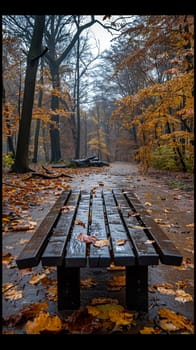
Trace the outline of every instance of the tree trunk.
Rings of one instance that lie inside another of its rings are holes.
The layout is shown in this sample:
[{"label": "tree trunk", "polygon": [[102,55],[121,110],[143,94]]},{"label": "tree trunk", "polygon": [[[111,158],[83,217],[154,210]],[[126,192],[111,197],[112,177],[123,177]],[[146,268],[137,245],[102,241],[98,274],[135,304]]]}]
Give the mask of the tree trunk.
[{"label": "tree trunk", "polygon": [[[59,115],[54,114],[51,118],[52,123],[50,127],[51,150],[51,163],[59,161],[61,158],[60,142],[59,121]],[[54,62],[56,61],[52,61],[51,63],[50,61],[50,69],[52,77],[52,82],[53,88],[58,90],[60,88],[59,69],[59,65]],[[55,111],[55,110],[59,108],[59,97],[55,95],[52,95],[51,100],[51,109]]]},{"label": "tree trunk", "polygon": [[28,151],[29,147],[30,131],[32,117],[32,113],[34,98],[35,85],[36,81],[36,77],[38,65],[38,60],[41,54],[42,44],[42,40],[44,28],[45,20],[45,16],[35,16],[34,30],[30,47],[27,59],[27,64],[25,80],[24,94],[22,110],[17,146],[15,163],[12,168],[12,171],[19,173],[27,172],[30,171],[29,166]]},{"label": "tree trunk", "polygon": [[[34,150],[32,162],[35,163],[37,163],[38,151],[39,139],[40,127],[41,121],[42,120],[38,119],[36,121],[35,135],[34,140]],[[43,93],[42,89],[39,89],[38,106],[38,108],[41,108],[42,106]],[[43,79],[43,61],[41,58],[41,72],[40,83],[43,87],[44,80]]]},{"label": "tree trunk", "polygon": [[80,158],[80,75],[79,68],[80,54],[79,50],[80,46],[80,37],[78,37],[77,46],[77,53],[76,70],[76,107],[77,125],[77,136],[76,151],[75,158]]}]

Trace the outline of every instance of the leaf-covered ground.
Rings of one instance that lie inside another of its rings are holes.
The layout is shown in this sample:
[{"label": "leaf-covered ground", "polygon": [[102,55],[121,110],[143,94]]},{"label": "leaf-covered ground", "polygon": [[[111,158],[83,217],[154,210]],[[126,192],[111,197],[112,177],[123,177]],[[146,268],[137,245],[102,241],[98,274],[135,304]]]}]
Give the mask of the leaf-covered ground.
[{"label": "leaf-covered ground", "polygon": [[[53,169],[47,166],[52,173],[49,178],[40,176],[39,173],[47,174],[42,167],[35,169],[39,175],[3,173],[2,246],[2,260],[3,264],[2,283],[2,334],[141,334],[194,334],[194,244],[193,240],[194,224],[194,202],[193,176],[189,174],[163,172],[152,170],[146,175],[140,175],[136,164],[116,162],[107,167],[97,168],[65,169]],[[183,255],[183,264],[179,267],[160,265],[149,269],[149,313],[139,313],[132,310],[127,310],[125,306],[125,270],[111,266],[107,269],[81,269],[81,306],[78,310],[61,313],[57,313],[56,302],[56,271],[54,267],[46,268],[40,266],[30,269],[19,270],[14,261],[62,191],[68,188],[92,188],[95,192],[103,188],[113,188],[119,186],[133,190],[154,219],[174,242]]]}]

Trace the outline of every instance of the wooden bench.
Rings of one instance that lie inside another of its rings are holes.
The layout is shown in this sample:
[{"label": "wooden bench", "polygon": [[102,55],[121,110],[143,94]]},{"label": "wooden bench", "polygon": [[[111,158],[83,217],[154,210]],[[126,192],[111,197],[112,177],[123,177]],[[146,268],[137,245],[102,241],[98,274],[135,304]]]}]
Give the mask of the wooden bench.
[{"label": "wooden bench", "polygon": [[[19,269],[36,266],[41,262],[43,266],[57,266],[58,311],[75,309],[80,306],[80,268],[84,267],[91,268],[101,268],[109,267],[111,263],[126,267],[126,286],[125,290],[126,308],[134,310],[148,311],[148,267],[161,263],[169,265],[182,265],[182,256],[173,243],[149,214],[133,192],[119,189],[94,191],[74,190],[64,191],[57,200],[16,260],[17,265]],[[109,246],[97,247],[92,243],[86,243],[78,240],[79,234],[96,236],[98,240],[109,240]]]}]

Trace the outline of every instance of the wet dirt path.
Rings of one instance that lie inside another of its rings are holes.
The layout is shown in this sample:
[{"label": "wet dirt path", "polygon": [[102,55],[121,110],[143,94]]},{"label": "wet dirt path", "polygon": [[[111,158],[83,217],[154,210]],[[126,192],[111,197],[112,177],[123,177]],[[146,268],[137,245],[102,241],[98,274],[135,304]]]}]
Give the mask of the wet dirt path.
[{"label": "wet dirt path", "polygon": [[[194,229],[192,224],[194,223],[194,207],[193,184],[189,179],[190,190],[186,191],[168,187],[168,175],[157,172],[155,172],[150,175],[140,175],[137,165],[123,162],[116,162],[107,167],[88,171],[81,168],[81,173],[73,176],[72,180],[67,180],[71,188],[85,189],[94,188],[98,191],[104,188],[115,188],[130,189],[135,193],[154,219],[158,220],[166,234],[171,238],[184,257],[184,262],[182,267],[176,267],[163,265],[159,265],[155,267],[149,268],[149,312],[146,317],[150,320],[154,319],[157,309],[164,306],[182,314],[193,322],[194,320],[194,302],[180,302],[175,299],[174,295],[161,293],[155,290],[154,286],[161,283],[169,283],[174,290],[181,281],[186,281],[186,286],[185,291],[194,297],[194,270],[193,266],[194,258],[194,244],[193,239]],[[3,283],[11,281],[23,290],[24,298],[19,300],[5,300],[3,297],[3,304],[2,308],[3,316],[7,316],[21,309],[25,304],[46,300],[46,292],[44,284],[33,285],[29,284],[29,275],[24,275],[13,263],[13,267],[9,269],[3,266]],[[95,288],[81,290],[81,305],[87,305],[93,297],[104,296],[108,296],[119,299],[120,303],[124,304],[124,290],[117,292],[108,292],[106,288],[106,281],[111,278],[111,274],[107,270],[101,269],[96,269],[89,271],[85,269],[81,269],[81,278],[94,277],[98,282]],[[25,238],[29,239],[32,233],[17,232],[13,234],[13,232],[3,236],[3,247],[5,251],[17,256],[22,248],[18,241]],[[31,209],[30,213],[33,220],[36,220],[38,226],[50,209],[56,198],[52,190],[49,190],[47,195],[42,194],[45,201]],[[56,302],[52,300],[49,303],[49,312],[56,313]],[[34,269],[34,272],[41,273],[43,269],[39,266]],[[24,333],[24,328],[17,329],[17,333]],[[55,278],[55,271],[51,277]]]}]

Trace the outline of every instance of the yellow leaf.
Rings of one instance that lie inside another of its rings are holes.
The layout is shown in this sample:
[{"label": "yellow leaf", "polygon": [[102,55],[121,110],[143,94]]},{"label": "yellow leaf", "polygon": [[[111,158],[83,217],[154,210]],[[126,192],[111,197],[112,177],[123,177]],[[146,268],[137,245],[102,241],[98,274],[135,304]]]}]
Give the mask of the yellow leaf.
[{"label": "yellow leaf", "polygon": [[58,316],[57,315],[53,317],[50,316],[49,313],[41,311],[37,317],[35,317],[33,321],[29,321],[27,322],[25,327],[27,335],[28,334],[36,334],[47,333],[51,333],[55,334],[60,332],[63,328],[62,322]]},{"label": "yellow leaf", "polygon": [[139,331],[141,334],[160,334],[160,329],[156,329],[152,327],[146,327],[148,326],[145,327]]}]

